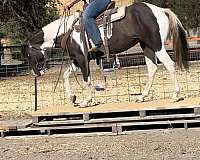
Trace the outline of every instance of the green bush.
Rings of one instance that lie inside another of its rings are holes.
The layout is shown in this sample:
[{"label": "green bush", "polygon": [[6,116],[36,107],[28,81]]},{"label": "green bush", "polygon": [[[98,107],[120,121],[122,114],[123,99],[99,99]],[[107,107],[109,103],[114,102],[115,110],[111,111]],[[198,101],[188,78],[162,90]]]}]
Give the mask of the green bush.
[{"label": "green bush", "polygon": [[6,33],[5,32],[1,32],[0,30],[0,39],[5,37],[6,35]]}]

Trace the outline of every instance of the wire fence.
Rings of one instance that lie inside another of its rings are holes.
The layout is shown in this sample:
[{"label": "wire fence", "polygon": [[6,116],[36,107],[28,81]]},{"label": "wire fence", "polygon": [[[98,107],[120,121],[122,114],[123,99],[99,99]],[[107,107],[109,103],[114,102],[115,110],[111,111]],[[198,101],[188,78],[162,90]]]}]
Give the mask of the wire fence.
[{"label": "wire fence", "polygon": [[[62,76],[60,79],[55,94],[53,91],[55,88],[56,83],[58,79],[61,66],[61,54],[57,53],[52,54],[49,58],[48,67],[49,68],[46,74],[42,77],[37,78],[37,82],[30,72],[30,68],[28,60],[25,54],[23,54],[23,48],[19,46],[8,46],[1,49],[0,82],[0,111],[14,110],[30,112],[35,110],[37,104],[37,109],[41,109],[44,107],[53,107],[57,105],[63,105],[67,103],[67,95],[65,92],[64,82]],[[92,83],[94,87],[100,86],[103,88],[99,91],[94,89],[93,98],[95,102],[108,103],[113,103],[134,102],[136,98],[143,90],[147,80],[147,70],[143,55],[138,48],[133,48],[118,56],[121,68],[119,69],[113,69],[113,63],[108,63],[102,60],[101,67],[97,66],[93,60],[91,63],[91,71]],[[200,97],[200,73],[199,69],[200,65],[200,46],[193,46],[190,50],[190,67],[189,72],[177,70],[177,76],[179,84],[181,88],[181,97]],[[159,64],[155,79],[149,95],[146,100],[153,100],[168,99],[171,97],[173,89],[171,85],[171,82],[169,74],[166,70],[163,65]],[[80,71],[77,71],[74,77],[73,73],[70,78],[71,84],[78,98],[78,102],[86,98],[86,91],[82,89],[84,87],[79,85],[79,82],[82,86],[83,79]],[[61,76],[65,70],[67,65],[67,61],[64,65]],[[173,57],[173,53],[172,50],[168,49],[169,54]]]}]

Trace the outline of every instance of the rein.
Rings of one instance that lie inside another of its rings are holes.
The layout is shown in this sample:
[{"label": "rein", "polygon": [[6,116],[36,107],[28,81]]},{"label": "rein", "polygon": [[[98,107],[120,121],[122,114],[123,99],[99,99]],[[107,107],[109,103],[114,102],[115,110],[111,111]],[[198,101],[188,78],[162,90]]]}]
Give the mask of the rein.
[{"label": "rein", "polygon": [[[68,24],[65,22],[67,22],[70,14],[70,11],[67,11],[67,16],[66,15],[66,10],[64,10],[62,16],[59,27],[57,32],[56,39],[53,45],[52,46],[53,49],[53,46],[57,40],[59,31],[61,27],[62,24],[61,23],[64,16],[64,34],[66,32],[66,28],[67,28],[66,24]],[[64,51],[62,53],[62,63],[60,69],[58,78],[56,82],[56,85],[55,85],[53,93],[55,93],[57,86],[59,82],[63,66],[64,62],[64,54],[66,49],[64,49]],[[66,16],[67,18],[68,16],[67,21],[66,20]],[[69,52],[67,52],[68,54],[69,57]]]},{"label": "rein", "polygon": [[[79,19],[80,18],[76,18],[73,22],[72,24],[72,28],[70,28],[66,34],[67,34],[66,42],[65,44],[64,51],[62,53],[62,63],[60,69],[58,78],[56,82],[56,85],[55,85],[53,93],[55,93],[56,89],[60,79],[63,67],[64,61],[64,53],[66,52],[68,57],[70,57],[70,53],[67,45],[67,41],[74,29],[75,24]],[[66,22],[66,17],[68,17],[69,19],[70,11],[69,9],[66,16],[66,12],[65,10],[62,17],[62,19],[64,15],[64,34],[66,31],[67,26],[66,25],[68,20],[68,18]],[[82,90],[84,89],[78,80],[73,69],[72,69],[73,73],[78,85],[79,85]],[[57,34],[56,39],[57,41],[57,38],[60,28],[62,24],[60,22],[60,24]],[[73,68],[72,66],[72,62],[70,60],[69,65]],[[52,47],[53,49],[53,46]]]},{"label": "rein", "polygon": [[[76,18],[72,24],[72,28],[68,31],[68,33],[65,46],[62,56],[62,63],[59,74],[55,87],[53,93],[55,93],[58,83],[59,82],[62,70],[64,61],[63,59],[65,51],[66,51],[68,57],[70,57],[69,50],[68,51],[67,41],[69,37],[74,29],[74,26],[77,21],[81,19],[80,18]],[[66,14],[66,10],[64,10],[62,15],[61,22],[64,15],[64,32],[65,34],[66,29],[65,31],[65,27],[68,28],[65,25],[67,25],[66,21],[66,17],[70,18],[69,17],[70,13],[70,10],[67,10],[67,17]],[[72,69],[74,76],[78,84],[81,88],[82,89],[84,89],[78,80],[75,74],[74,70]],[[56,42],[57,40],[58,34],[61,26],[62,24],[60,23],[56,37]],[[86,6],[87,4],[86,0],[81,0],[83,1]],[[70,60],[70,66],[73,68],[72,66],[72,62]],[[53,49],[53,45],[56,43],[54,41],[54,43],[52,46]],[[62,2],[61,4],[63,5]],[[68,22],[68,19],[67,20]]]}]

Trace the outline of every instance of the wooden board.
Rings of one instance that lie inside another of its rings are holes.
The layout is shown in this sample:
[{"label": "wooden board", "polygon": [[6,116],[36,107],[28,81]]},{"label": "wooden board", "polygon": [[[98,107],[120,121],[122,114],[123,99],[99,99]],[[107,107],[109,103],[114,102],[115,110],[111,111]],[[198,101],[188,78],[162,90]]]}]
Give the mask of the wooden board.
[{"label": "wooden board", "polygon": [[45,126],[51,127],[52,126],[59,126],[64,125],[62,126],[70,125],[74,125],[83,124],[81,125],[88,124],[92,124],[105,123],[122,122],[132,122],[147,121],[149,122],[159,120],[164,120],[168,121],[172,119],[172,120],[177,119],[175,120],[184,119],[193,119],[200,118],[200,115],[188,114],[182,114],[178,115],[174,114],[176,115],[170,115],[152,116],[148,116],[143,118],[137,117],[122,117],[112,118],[108,118],[92,119],[87,121],[81,120],[58,120],[46,121],[42,121],[37,123],[33,123],[34,126],[42,127]]},{"label": "wooden board", "polygon": [[20,129],[25,128],[31,124],[32,124],[32,119],[26,119],[22,120],[8,121],[0,121],[0,131],[7,131]]},{"label": "wooden board", "polygon": [[102,104],[96,106],[84,108],[81,108],[75,107],[71,105],[66,104],[66,105],[55,105],[51,107],[50,106],[46,107],[43,107],[42,109],[35,112],[32,112],[31,116],[35,116],[50,115],[48,116],[55,115],[61,115],[65,113],[68,114],[72,114],[77,113],[75,114],[90,113],[94,113],[105,112],[103,113],[110,112],[115,112],[132,111],[136,111],[155,110],[169,109],[186,108],[199,108],[200,106],[200,98],[187,98],[187,99],[175,103],[171,102],[170,103],[170,99],[164,100],[152,101],[140,103],[130,103]]}]

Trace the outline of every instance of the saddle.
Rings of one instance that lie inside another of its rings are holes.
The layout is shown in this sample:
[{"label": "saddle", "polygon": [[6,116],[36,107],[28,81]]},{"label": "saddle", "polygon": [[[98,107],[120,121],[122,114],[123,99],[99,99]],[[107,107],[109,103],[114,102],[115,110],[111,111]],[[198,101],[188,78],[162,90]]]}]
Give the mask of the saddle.
[{"label": "saddle", "polygon": [[[112,22],[119,20],[125,17],[125,7],[119,7],[121,8],[115,7],[115,2],[113,1],[111,1],[110,5],[109,3],[105,11],[96,18],[96,22],[99,27],[102,26],[103,26],[104,32],[104,38],[105,46],[107,61],[109,61],[110,54],[109,53],[108,39],[108,35],[111,35]],[[89,39],[85,36],[86,34],[83,24],[82,12],[79,12],[79,18],[76,18],[73,23],[71,29],[69,29],[67,33],[65,33],[62,39],[61,44],[62,48],[65,48],[67,40],[69,39],[72,32],[75,29],[76,32],[80,32],[80,37],[83,43],[84,53],[85,60],[86,64],[88,64],[88,47],[91,47],[91,44]],[[86,72],[89,73],[88,65],[87,65],[86,66]],[[76,21],[79,21],[79,24],[77,25]],[[97,63],[99,62],[99,58],[97,58]]]},{"label": "saddle", "polygon": [[[105,21],[104,19],[107,18],[107,19],[106,23],[108,24],[115,21],[119,20],[125,17],[125,7],[121,7],[119,8],[115,6],[115,1],[111,1],[108,5],[105,11],[99,15],[96,19],[96,23],[98,27],[99,25],[99,27],[103,25]],[[78,32],[80,32],[81,24],[77,25],[75,25],[75,30]],[[108,18],[109,17],[111,18]]]},{"label": "saddle", "polygon": [[[121,8],[115,7],[115,1],[111,1],[108,5],[105,11],[96,18],[96,23],[98,27],[102,27],[103,25],[104,35],[104,42],[107,60],[108,62],[109,60],[109,51],[108,40],[108,36],[110,37],[112,34],[112,26],[111,22],[113,22],[121,19],[125,17],[125,7],[119,7]],[[80,32],[81,34],[81,38],[83,42],[84,46],[84,54],[88,55],[87,54],[88,50],[88,46],[87,45],[88,43],[90,48],[91,46],[89,39],[86,39],[85,35],[85,31],[83,26],[82,17],[82,13],[80,13],[79,22],[79,24],[74,26],[76,32]]]}]

